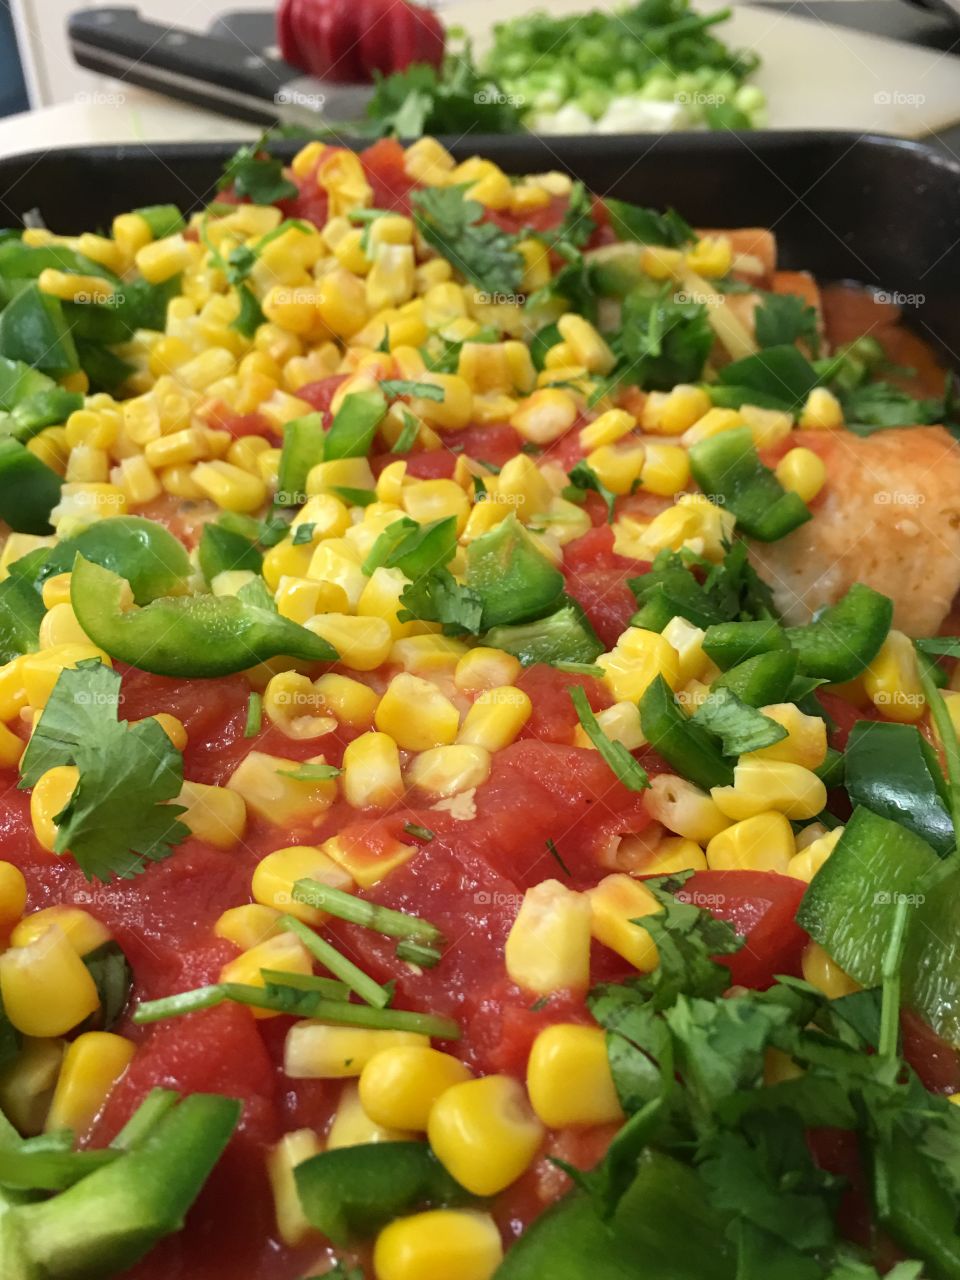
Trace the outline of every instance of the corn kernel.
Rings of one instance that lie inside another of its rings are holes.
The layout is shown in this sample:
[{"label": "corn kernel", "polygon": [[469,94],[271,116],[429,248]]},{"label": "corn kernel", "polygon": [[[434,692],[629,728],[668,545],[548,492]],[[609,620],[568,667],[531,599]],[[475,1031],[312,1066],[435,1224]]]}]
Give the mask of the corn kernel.
[{"label": "corn kernel", "polygon": [[657,280],[665,280],[676,274],[683,261],[683,255],[679,250],[657,245],[644,246],[641,258],[641,268],[647,275]]},{"label": "corn kernel", "polygon": [[393,644],[393,635],[389,625],[383,618],[369,617],[357,617],[341,613],[330,612],[316,615],[306,623],[307,628],[328,641],[337,651],[344,666],[351,670],[370,671],[381,665],[386,660]]},{"label": "corn kernel", "polygon": [[514,656],[490,647],[478,646],[465,654],[457,663],[454,675],[454,684],[463,692],[478,692],[514,684],[522,671],[522,665]]},{"label": "corn kernel", "polygon": [[708,869],[707,859],[699,844],[691,840],[675,836],[667,836],[660,839],[652,850],[646,836],[629,834],[622,837],[616,854],[618,865],[629,868],[631,873],[645,876],[673,874],[679,871]]},{"label": "corn kernel", "polygon": [[[283,932],[268,938],[224,964],[220,972],[219,981],[226,983],[236,983],[264,988],[266,983],[262,970],[274,970],[290,974],[311,975],[313,967],[312,958],[300,940],[293,933]],[[252,1008],[253,1016],[258,1019],[280,1016],[275,1010]]]},{"label": "corn kernel", "polygon": [[336,797],[337,781],[324,779],[300,780],[289,775],[299,769],[303,762],[284,758],[252,750],[236,768],[227,783],[227,787],[242,796],[248,809],[278,826],[305,815],[319,813],[330,807]]},{"label": "corn kernel", "polygon": [[528,695],[521,690],[508,686],[485,690],[479,695],[468,712],[457,736],[457,742],[482,747],[491,752],[500,750],[514,741],[532,713],[532,704]]},{"label": "corn kernel", "polygon": [[294,1176],[294,1168],[321,1151],[319,1136],[311,1129],[305,1128],[286,1133],[270,1151],[267,1160],[268,1174],[271,1186],[278,1234],[283,1243],[290,1246],[302,1244],[313,1231],[303,1211]]},{"label": "corn kernel", "polygon": [[809,942],[804,950],[801,962],[802,973],[805,980],[829,999],[836,999],[855,993],[861,989],[860,985],[840,968],[822,947],[814,942]]},{"label": "corn kernel", "polygon": [[0,1106],[8,1119],[25,1137],[41,1134],[56,1082],[65,1046],[61,1039],[40,1039],[24,1037],[19,1054],[0,1074]]},{"label": "corn kernel", "polygon": [[717,807],[710,795],[683,778],[669,774],[661,774],[652,778],[650,788],[646,796],[646,806],[650,815],[670,831],[699,844],[706,843],[730,825],[730,821]]},{"label": "corn kernel", "polygon": [[60,1036],[71,1030],[99,1008],[100,1002],[96,986],[89,971],[60,928],[52,925],[40,938],[26,946],[10,948],[0,956],[0,993],[7,1016],[15,1028],[26,1035],[40,1037]]},{"label": "corn kernel", "polygon": [[249,950],[271,937],[275,936],[282,931],[279,925],[281,911],[256,903],[226,909],[212,926],[215,936],[226,939],[234,943],[243,951]]},{"label": "corn kernel", "polygon": [[828,430],[842,427],[844,423],[842,406],[836,396],[825,387],[815,387],[809,394],[799,418],[799,424],[803,429],[818,430]]},{"label": "corn kernel", "polygon": [[409,1131],[386,1127],[375,1122],[365,1111],[360,1101],[357,1080],[347,1079],[342,1086],[336,1110],[326,1137],[326,1150],[335,1150],[340,1148],[378,1143],[415,1140],[416,1135]]},{"label": "corn kernel", "polygon": [[793,416],[788,412],[769,409],[744,403],[740,408],[740,414],[744,422],[750,429],[754,444],[760,449],[768,448],[783,442],[793,430]]},{"label": "corn kernel", "polygon": [[284,1069],[290,1078],[342,1079],[359,1076],[368,1062],[377,1054],[387,1049],[408,1046],[429,1047],[429,1039],[425,1036],[410,1032],[335,1026],[305,1020],[297,1023],[289,1030],[285,1044]]},{"label": "corn kernel", "polygon": [[910,638],[900,631],[892,629],[888,634],[879,652],[867,667],[862,677],[864,689],[871,701],[887,718],[903,723],[910,723],[921,719],[926,709],[926,700],[920,683],[918,662],[914,646]]},{"label": "corn kernel", "polygon": [[31,820],[35,836],[43,848],[53,853],[59,829],[53,819],[65,808],[79,781],[79,771],[74,765],[57,766],[45,772],[37,781],[32,790],[30,802]]},{"label": "corn kernel", "polygon": [[564,989],[584,991],[589,983],[591,920],[591,909],[588,897],[570,890],[557,880],[548,879],[528,889],[506,941],[504,957],[507,974],[518,986],[542,996]]},{"label": "corn kernel", "polygon": [[581,447],[587,452],[604,446],[613,445],[636,428],[636,420],[632,415],[621,409],[611,409],[601,414],[591,423],[580,430],[579,437]]},{"label": "corn kernel", "polygon": [[152,284],[161,284],[190,267],[194,261],[194,252],[192,246],[185,241],[182,235],[177,234],[161,240],[146,244],[135,253],[136,266],[145,279]]},{"label": "corn kernel", "polygon": [[541,1031],[532,1045],[527,1067],[527,1086],[533,1111],[547,1127],[556,1129],[621,1122],[624,1118],[608,1060],[605,1032],[601,1028],[571,1024],[556,1024]]},{"label": "corn kernel", "polygon": [[805,502],[811,502],[821,490],[826,480],[826,466],[820,457],[808,448],[795,448],[788,451],[776,466],[775,473],[782,486],[789,492],[795,493]]},{"label": "corn kernel", "polygon": [[567,391],[554,388],[543,388],[533,392],[521,402],[510,420],[510,424],[525,440],[539,444],[548,444],[557,439],[573,426],[577,416],[576,400]]},{"label": "corn kernel", "polygon": [[673,496],[685,489],[690,483],[690,468],[688,451],[680,446],[648,442],[645,446],[643,466],[640,475],[640,487],[645,491],[662,496]]},{"label": "corn kernel", "polygon": [[364,733],[351,742],[344,751],[342,782],[344,797],[351,806],[357,808],[373,807],[386,808],[402,796],[404,789],[396,740],[386,732]]},{"label": "corn kernel", "polygon": [[364,1066],[359,1078],[359,1097],[364,1110],[371,1119],[384,1127],[417,1132],[426,1132],[431,1107],[446,1090],[471,1078],[471,1071],[455,1057],[427,1047],[413,1046],[398,1046],[378,1052]]},{"label": "corn kernel", "polygon": [[761,707],[762,713],[787,730],[787,736],[774,744],[751,753],[743,759],[783,761],[803,766],[808,769],[814,770],[824,763],[827,752],[826,724],[822,717],[806,715],[794,703],[782,703]]},{"label": "corn kernel", "polygon": [[744,422],[739,412],[732,409],[714,407],[709,410],[682,434],[681,442],[687,448],[701,441],[743,426]]},{"label": "corn kernel", "polygon": [[843,832],[844,827],[840,826],[820,836],[801,848],[798,837],[797,847],[798,851],[791,857],[786,869],[786,874],[809,883],[833,851]]},{"label": "corn kernel", "polygon": [[573,363],[584,366],[588,372],[606,375],[612,370],[616,362],[616,357],[595,327],[583,317],[575,313],[568,313],[561,316],[556,323],[564,342],[571,348]]},{"label": "corn kernel", "polygon": [[311,925],[321,924],[326,917],[322,911],[294,899],[293,888],[298,879],[311,879],[349,893],[354,887],[354,881],[342,868],[320,849],[313,846],[292,846],[276,850],[261,859],[254,871],[251,883],[251,892],[257,903],[285,912]]},{"label": "corn kernel", "polygon": [[494,1220],[488,1214],[470,1210],[437,1209],[394,1220],[379,1233],[374,1248],[374,1267],[378,1280],[460,1280],[491,1280],[503,1257],[500,1233]]},{"label": "corn kernel", "polygon": [[686,265],[700,275],[710,278],[718,278],[728,275],[732,265],[732,246],[728,236],[720,235],[701,237],[686,255]]},{"label": "corn kernel", "polygon": [[122,1036],[108,1032],[94,1031],[82,1034],[67,1047],[44,1128],[48,1133],[68,1129],[79,1135],[85,1134],[134,1056],[135,1045]]},{"label": "corn kernel", "polygon": [[236,512],[248,513],[256,510],[266,502],[267,490],[262,480],[225,461],[202,462],[193,468],[192,477],[203,493],[223,509]]},{"label": "corn kernel", "polygon": [[428,1136],[435,1155],[454,1178],[475,1195],[493,1195],[515,1181],[533,1161],[544,1136],[543,1127],[531,1109],[523,1087],[514,1079],[499,1074],[456,1084],[441,1094],[431,1110],[428,1123]]},{"label": "corn kernel", "polygon": [[634,923],[635,919],[662,910],[657,901],[643,885],[624,874],[613,874],[606,877],[587,893],[592,913],[591,930],[594,938],[620,955],[639,971],[646,972],[656,968],[659,959],[656,947],[646,930]]},{"label": "corn kernel", "polygon": [[491,764],[489,751],[478,745],[445,745],[422,751],[414,759],[408,768],[406,778],[409,785],[436,797],[447,797],[459,794],[482,785],[489,776]]},{"label": "corn kernel", "polygon": [[214,786],[184,780],[177,802],[184,807],[184,812],[178,816],[193,835],[220,849],[231,849],[242,839],[246,828],[246,805],[241,795],[224,787]]},{"label": "corn kernel", "polygon": [[743,757],[734,770],[734,786],[711,788],[711,796],[721,811],[734,820],[738,821],[775,809],[789,818],[800,820],[815,817],[826,805],[826,789],[823,783],[810,769],[789,762]]},{"label": "corn kernel", "polygon": [[358,728],[368,728],[372,723],[379,696],[373,689],[351,678],[335,673],[327,673],[313,683],[323,707],[342,724]]},{"label": "corn kernel", "polygon": [[463,490],[455,481],[448,479],[436,479],[415,482],[403,488],[402,503],[407,514],[422,524],[453,516],[457,519],[458,533],[462,531],[470,510],[470,502]]},{"label": "corn kernel", "polygon": [[711,870],[737,870],[770,871],[784,874],[794,851],[792,830],[787,819],[781,812],[760,812],[734,824],[709,840],[706,851],[708,865]]},{"label": "corn kernel", "polygon": [[26,906],[27,890],[25,879],[20,869],[8,861],[0,861],[0,929],[6,929],[17,921],[22,915]]},{"label": "corn kernel", "polygon": [[97,918],[82,908],[65,904],[58,904],[31,913],[23,917],[15,926],[10,936],[10,946],[25,947],[35,942],[56,925],[79,956],[84,956],[104,945],[111,940],[111,933]]},{"label": "corn kernel", "polygon": [[659,633],[631,626],[620,637],[614,650],[599,657],[596,663],[604,669],[604,680],[616,701],[638,701],[647,688],[659,674],[675,689],[679,682],[679,658],[673,647]]},{"label": "corn kernel", "polygon": [[378,705],[375,717],[376,726],[382,733],[389,734],[400,747],[412,751],[423,751],[429,748],[452,743],[456,739],[459,726],[459,711],[433,683],[416,676],[404,672],[393,677]]}]

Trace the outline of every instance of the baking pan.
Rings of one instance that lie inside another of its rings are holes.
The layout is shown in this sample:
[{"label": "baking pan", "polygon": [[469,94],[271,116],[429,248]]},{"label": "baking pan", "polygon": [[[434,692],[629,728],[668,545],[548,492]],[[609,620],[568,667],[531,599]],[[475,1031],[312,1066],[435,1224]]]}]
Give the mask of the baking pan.
[{"label": "baking pan", "polygon": [[[672,206],[700,227],[767,226],[776,231],[782,267],[810,269],[821,281],[854,280],[906,298],[905,321],[938,349],[947,364],[960,368],[960,160],[921,144],[893,138],[829,132],[767,132],[744,134],[674,134],[656,138],[590,137],[474,136],[447,142],[458,159],[481,152],[513,174],[564,168],[593,190],[653,207]],[[25,211],[38,209],[49,228],[64,233],[106,227],[115,213],[144,205],[173,201],[190,211],[212,199],[220,172],[236,144],[225,143],[99,146],[0,158],[0,220],[14,226]],[[298,149],[298,142],[271,143],[273,153],[289,157]]]}]

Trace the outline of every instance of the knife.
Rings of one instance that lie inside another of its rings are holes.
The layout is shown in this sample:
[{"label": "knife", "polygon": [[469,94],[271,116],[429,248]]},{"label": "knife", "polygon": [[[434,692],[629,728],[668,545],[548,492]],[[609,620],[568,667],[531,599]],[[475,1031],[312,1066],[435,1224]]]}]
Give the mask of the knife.
[{"label": "knife", "polygon": [[71,15],[68,22],[68,38],[74,58],[80,66],[228,116],[265,125],[290,124],[315,128],[361,120],[372,93],[372,85],[332,83],[301,73],[282,58],[275,48],[252,48],[239,39],[228,39],[142,19],[134,7],[84,9]]}]

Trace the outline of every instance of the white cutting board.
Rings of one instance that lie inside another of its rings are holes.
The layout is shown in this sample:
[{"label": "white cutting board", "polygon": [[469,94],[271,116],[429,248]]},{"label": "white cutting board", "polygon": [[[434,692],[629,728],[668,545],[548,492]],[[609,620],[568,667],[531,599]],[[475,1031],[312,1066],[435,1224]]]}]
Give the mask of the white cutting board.
[{"label": "white cutting board", "polygon": [[[741,5],[734,8],[730,19],[712,29],[728,46],[753,49],[763,61],[752,80],[764,90],[769,103],[769,127],[780,129],[810,128],[837,129],[921,137],[960,122],[960,57],[887,39],[774,10]],[[473,40],[476,52],[481,55],[490,43],[492,25],[541,8],[555,17],[600,8],[614,11],[623,8],[623,0],[540,0],[458,0],[442,8],[445,23],[462,25]],[[706,13],[724,6],[720,0],[702,0],[695,8]]]}]

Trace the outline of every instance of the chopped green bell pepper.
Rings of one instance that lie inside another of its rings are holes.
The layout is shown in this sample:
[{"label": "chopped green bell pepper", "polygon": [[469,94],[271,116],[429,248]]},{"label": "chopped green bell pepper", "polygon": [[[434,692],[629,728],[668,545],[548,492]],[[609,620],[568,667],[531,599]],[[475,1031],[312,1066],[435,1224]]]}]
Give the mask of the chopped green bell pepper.
[{"label": "chopped green bell pepper", "polygon": [[28,583],[14,576],[10,576],[0,582],[0,663],[6,663],[16,656],[37,650],[39,630],[45,611],[41,597],[37,590]]},{"label": "chopped green bell pepper", "polygon": [[809,510],[797,494],[785,490],[771,470],[761,463],[749,428],[745,427],[727,431],[701,441],[691,447],[689,454],[692,475],[703,492],[726,507],[736,518],[741,529],[758,540],[766,542],[776,541],[812,517]]},{"label": "chopped green bell pepper", "polygon": [[554,664],[559,662],[591,664],[605,650],[581,608],[571,599],[555,612],[534,622],[517,625],[496,627],[487,632],[483,642],[512,654],[525,666],[541,663]]},{"label": "chopped green bell pepper", "polygon": [[785,631],[778,623],[768,620],[721,623],[707,627],[703,644],[704,651],[722,670],[728,670],[760,655],[780,651],[789,653],[790,647]]},{"label": "chopped green bell pepper", "polygon": [[480,597],[483,603],[482,625],[484,629],[530,621],[546,613],[558,603],[564,587],[564,576],[537,548],[515,515],[511,514],[508,518],[470,543],[467,552],[466,586]]},{"label": "chopped green bell pepper", "polygon": [[734,767],[725,759],[714,736],[690,720],[677,702],[672,690],[662,676],[657,676],[644,693],[639,702],[642,731],[648,742],[680,775],[705,789],[732,784]]},{"label": "chopped green bell pepper", "polygon": [[903,1249],[926,1264],[924,1271],[936,1280],[960,1280],[960,1236],[957,1231],[957,1198],[949,1184],[938,1178],[931,1163],[916,1147],[916,1139],[900,1124],[894,1124],[873,1146],[869,1162],[874,1201],[880,1222]]},{"label": "chopped green bell pepper", "polygon": [[824,610],[813,622],[805,626],[787,628],[786,636],[797,654],[800,674],[825,678],[833,683],[842,683],[859,675],[878,653],[892,625],[893,605],[889,598],[861,583],[854,583],[840,601]]},{"label": "chopped green bell pepper", "polygon": [[336,1245],[344,1245],[355,1239],[369,1238],[383,1225],[394,1218],[424,1207],[467,1203],[473,1197],[447,1173],[425,1142],[392,1142],[383,1144],[367,1144],[330,1150],[306,1160],[295,1168],[294,1175],[302,1209],[308,1221]]},{"label": "chopped green bell pepper", "polygon": [[289,422],[285,425],[275,501],[279,506],[301,506],[306,500],[305,492],[307,476],[312,467],[324,460],[324,445],[323,414],[317,412]]},{"label": "chopped green bell pepper", "polygon": [[324,442],[323,459],[327,461],[356,457],[366,457],[369,453],[378,428],[386,413],[387,405],[384,395],[378,389],[353,393],[346,396],[334,417]]},{"label": "chopped green bell pepper", "polygon": [[50,513],[60,500],[62,481],[55,472],[17,441],[9,437],[0,437],[0,516],[13,530],[41,535],[51,532],[49,520]]},{"label": "chopped green bell pepper", "polygon": [[80,367],[76,344],[64,317],[62,305],[59,299],[42,293],[36,284],[29,284],[0,313],[0,354],[12,360],[20,360],[31,366],[56,377],[76,372]]},{"label": "chopped green bell pepper", "polygon": [[936,752],[914,725],[863,720],[853,724],[845,753],[846,787],[852,804],[861,805],[908,828],[925,840],[942,856],[955,846],[956,839],[949,809],[946,788]]},{"label": "chopped green bell pepper", "polygon": [[234,570],[249,571],[259,574],[262,569],[263,557],[254,541],[222,523],[207,523],[204,527],[198,550],[199,566],[208,585],[222,572]]},{"label": "chopped green bell pepper", "polygon": [[71,538],[61,541],[47,552],[34,580],[40,585],[49,577],[72,570],[77,554],[126,579],[130,584],[137,604],[142,605],[162,596],[183,594],[191,569],[189,557],[182,543],[161,524],[139,516],[120,516],[95,522]]},{"label": "chopped green bell pepper", "polygon": [[422,525],[407,518],[402,518],[391,523],[377,539],[363,564],[363,573],[372,574],[378,567],[397,568],[413,581],[448,564],[455,554],[457,547],[456,517],[451,516]]},{"label": "chopped green bell pepper", "polygon": [[761,707],[789,700],[787,695],[797,667],[797,657],[789,650],[777,649],[760,653],[729,668],[712,683],[711,689],[727,688],[750,706]]},{"label": "chopped green bell pepper", "polygon": [[163,239],[169,236],[182,232],[186,225],[183,215],[177,206],[173,204],[161,204],[138,208],[132,211],[146,221],[155,240]]},{"label": "chopped green bell pepper", "polygon": [[327,641],[276,613],[235,597],[217,597],[210,595],[165,597],[142,607],[123,611],[124,579],[78,554],[71,578],[71,599],[78,621],[92,642],[104,649],[110,656],[156,674],[193,677],[220,676],[240,671],[279,655],[319,662],[337,661],[337,653]]},{"label": "chopped green bell pepper", "polygon": [[46,268],[68,273],[96,276],[119,285],[119,278],[102,265],[63,244],[57,243],[39,246],[28,245],[19,240],[0,241],[0,276],[18,279],[36,279]]}]

